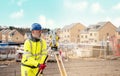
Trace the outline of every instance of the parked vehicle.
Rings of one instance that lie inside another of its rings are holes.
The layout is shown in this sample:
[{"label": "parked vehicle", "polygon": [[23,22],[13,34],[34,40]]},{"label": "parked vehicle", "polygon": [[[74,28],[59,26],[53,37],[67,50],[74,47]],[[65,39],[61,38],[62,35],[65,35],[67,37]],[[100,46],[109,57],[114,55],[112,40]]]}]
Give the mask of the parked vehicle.
[{"label": "parked vehicle", "polygon": [[14,47],[6,46],[0,46],[0,60],[11,60],[15,59],[15,48]]},{"label": "parked vehicle", "polygon": [[16,49],[16,54],[15,58],[16,62],[21,62],[22,56],[23,52],[24,53],[23,49],[23,45],[21,45],[18,49],[17,51]]},{"label": "parked vehicle", "polygon": [[16,62],[21,62],[23,52],[25,51],[21,50],[16,50],[16,54],[15,58]]}]

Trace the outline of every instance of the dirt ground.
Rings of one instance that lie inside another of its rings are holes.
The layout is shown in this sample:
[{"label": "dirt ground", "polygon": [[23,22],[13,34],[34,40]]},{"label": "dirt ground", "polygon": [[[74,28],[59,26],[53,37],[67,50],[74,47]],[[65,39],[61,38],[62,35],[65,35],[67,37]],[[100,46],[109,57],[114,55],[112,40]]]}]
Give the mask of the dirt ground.
[{"label": "dirt ground", "polygon": [[[120,76],[120,59],[113,60],[97,59],[69,59],[68,61],[64,61],[64,63],[67,73],[68,76]],[[21,76],[20,73],[20,62],[10,61],[0,61],[0,76]],[[47,63],[47,67],[44,72],[44,76],[60,76],[59,70],[57,66],[57,63]]]}]

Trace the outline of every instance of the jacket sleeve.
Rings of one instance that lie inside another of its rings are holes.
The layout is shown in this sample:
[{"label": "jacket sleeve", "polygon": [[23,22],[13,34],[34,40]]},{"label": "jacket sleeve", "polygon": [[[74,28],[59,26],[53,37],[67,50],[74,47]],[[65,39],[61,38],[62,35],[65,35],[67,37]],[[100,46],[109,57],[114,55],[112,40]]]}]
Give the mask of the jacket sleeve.
[{"label": "jacket sleeve", "polygon": [[41,59],[40,64],[43,64],[48,54],[46,41],[44,40],[42,40],[42,46],[43,44],[42,49],[42,53],[41,51],[42,56]]},{"label": "jacket sleeve", "polygon": [[31,48],[30,41],[28,40],[26,40],[24,44],[24,52],[22,60],[22,64],[23,62],[24,64],[37,67],[39,63],[36,61],[31,52],[32,49]]}]

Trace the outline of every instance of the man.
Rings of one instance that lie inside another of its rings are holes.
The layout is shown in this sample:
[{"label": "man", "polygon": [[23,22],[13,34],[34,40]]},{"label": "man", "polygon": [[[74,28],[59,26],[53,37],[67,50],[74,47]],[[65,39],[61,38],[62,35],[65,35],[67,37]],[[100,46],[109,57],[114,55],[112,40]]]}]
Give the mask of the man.
[{"label": "man", "polygon": [[59,38],[56,32],[54,31],[52,31],[52,35],[50,36],[51,40],[51,42],[49,46],[50,46],[53,51],[58,51],[58,44]]},{"label": "man", "polygon": [[47,56],[47,46],[45,40],[40,38],[41,36],[42,29],[41,25],[37,23],[33,23],[31,27],[31,34],[30,38],[25,41],[24,46],[24,55],[23,53],[21,64],[22,64],[21,67],[21,76],[38,76],[38,74],[40,71],[41,70],[45,70],[43,69],[47,66],[44,64],[44,62]]}]

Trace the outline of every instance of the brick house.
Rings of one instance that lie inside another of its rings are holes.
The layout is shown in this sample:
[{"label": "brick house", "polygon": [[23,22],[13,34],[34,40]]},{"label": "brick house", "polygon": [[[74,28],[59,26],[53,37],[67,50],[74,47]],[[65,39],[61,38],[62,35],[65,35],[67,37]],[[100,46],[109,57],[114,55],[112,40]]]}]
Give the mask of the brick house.
[{"label": "brick house", "polygon": [[120,26],[119,26],[116,31],[116,34],[115,35],[118,43],[119,42],[120,44]]},{"label": "brick house", "polygon": [[72,43],[70,42],[75,43],[79,43],[80,41],[80,36],[79,32],[84,29],[86,28],[83,24],[79,23],[74,23],[70,25],[68,25],[62,28],[62,30],[61,30],[59,35],[60,37],[60,42],[65,43]]},{"label": "brick house", "polygon": [[116,29],[117,29],[112,23],[108,21],[109,22],[100,22],[96,24],[92,25],[91,25],[87,28],[81,32],[80,31],[81,38],[80,36],[81,40],[80,42],[83,43],[99,43],[103,40],[107,40],[107,38],[112,36],[115,35]]},{"label": "brick house", "polygon": [[4,29],[0,31],[1,33],[1,39],[2,43],[12,42],[19,43],[23,43],[24,39],[23,35],[15,29],[13,30],[8,29]]},{"label": "brick house", "polygon": [[11,30],[8,34],[8,42],[23,43],[24,41],[24,36],[19,32],[15,29],[13,30]]},{"label": "brick house", "polygon": [[2,37],[2,42],[4,43],[8,42],[8,33],[12,30],[8,29],[3,29],[2,31],[1,29]]}]

